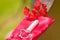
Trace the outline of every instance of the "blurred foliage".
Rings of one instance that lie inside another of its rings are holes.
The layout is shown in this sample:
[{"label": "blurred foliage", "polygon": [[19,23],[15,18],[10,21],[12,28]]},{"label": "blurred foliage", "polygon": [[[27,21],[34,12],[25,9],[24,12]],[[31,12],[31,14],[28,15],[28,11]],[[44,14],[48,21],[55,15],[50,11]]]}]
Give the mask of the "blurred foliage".
[{"label": "blurred foliage", "polygon": [[31,5],[32,1],[30,0],[0,0],[0,40],[5,40],[6,36],[11,30],[15,29],[18,24],[20,23],[24,16],[23,14],[23,10],[24,6],[29,6],[31,9]]}]

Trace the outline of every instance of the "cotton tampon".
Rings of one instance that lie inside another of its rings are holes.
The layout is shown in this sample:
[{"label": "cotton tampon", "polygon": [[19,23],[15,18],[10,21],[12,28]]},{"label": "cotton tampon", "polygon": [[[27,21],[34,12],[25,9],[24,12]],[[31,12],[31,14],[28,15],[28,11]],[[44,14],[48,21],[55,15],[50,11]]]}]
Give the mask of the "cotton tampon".
[{"label": "cotton tampon", "polygon": [[36,26],[39,22],[40,21],[37,20],[33,21],[33,22],[26,30],[27,32],[31,32]]}]

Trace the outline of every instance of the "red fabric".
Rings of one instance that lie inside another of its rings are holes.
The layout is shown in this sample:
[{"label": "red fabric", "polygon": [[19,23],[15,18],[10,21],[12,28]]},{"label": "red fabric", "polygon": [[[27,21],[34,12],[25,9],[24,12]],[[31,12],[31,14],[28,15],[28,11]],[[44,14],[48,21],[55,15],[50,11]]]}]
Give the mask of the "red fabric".
[{"label": "red fabric", "polygon": [[[37,25],[36,28],[33,29],[33,31],[28,34],[33,34],[32,40],[34,40],[37,39],[44,31],[47,30],[48,27],[54,22],[54,19],[51,18],[50,17],[43,17],[43,16],[39,17],[37,20],[39,20],[39,24]],[[31,23],[34,22],[26,18],[18,26],[14,31],[12,34],[7,40],[13,40],[14,38],[15,40],[22,40],[19,36],[20,34],[21,29],[25,29],[28,28]],[[27,38],[26,40],[28,40]],[[44,21],[44,22],[43,21]],[[42,22],[43,22],[43,23]]]}]

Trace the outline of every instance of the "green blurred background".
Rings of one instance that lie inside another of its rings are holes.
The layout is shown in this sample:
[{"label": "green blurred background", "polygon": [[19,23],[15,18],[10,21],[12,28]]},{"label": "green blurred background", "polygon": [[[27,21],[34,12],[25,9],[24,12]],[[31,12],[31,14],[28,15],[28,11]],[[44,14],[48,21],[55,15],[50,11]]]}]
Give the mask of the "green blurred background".
[{"label": "green blurred background", "polygon": [[[17,25],[22,21],[24,17],[23,10],[24,6],[29,6],[29,8],[32,8],[32,0],[0,0],[0,40],[5,40],[6,37],[9,32],[16,28]],[[60,22],[60,0],[55,0],[54,5],[52,6],[50,11],[49,12],[49,16],[50,16],[54,18],[55,18],[55,23],[51,25],[51,26],[40,38],[39,36],[39,40],[60,40],[60,24],[59,26]]]}]

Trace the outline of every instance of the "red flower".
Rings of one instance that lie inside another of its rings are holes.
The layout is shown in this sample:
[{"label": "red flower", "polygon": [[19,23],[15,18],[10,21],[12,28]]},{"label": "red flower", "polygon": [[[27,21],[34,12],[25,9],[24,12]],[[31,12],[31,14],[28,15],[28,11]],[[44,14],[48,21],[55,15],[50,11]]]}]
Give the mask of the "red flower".
[{"label": "red flower", "polygon": [[33,7],[32,12],[28,9],[30,8],[25,7],[24,10],[24,14],[31,19],[35,20],[36,19],[41,16],[47,16],[47,12],[48,14],[47,10],[46,5],[41,3],[39,0],[35,2],[37,3],[34,4],[34,9]]},{"label": "red flower", "polygon": [[26,7],[24,9],[24,14],[27,16],[29,16],[30,12],[30,9]]}]

